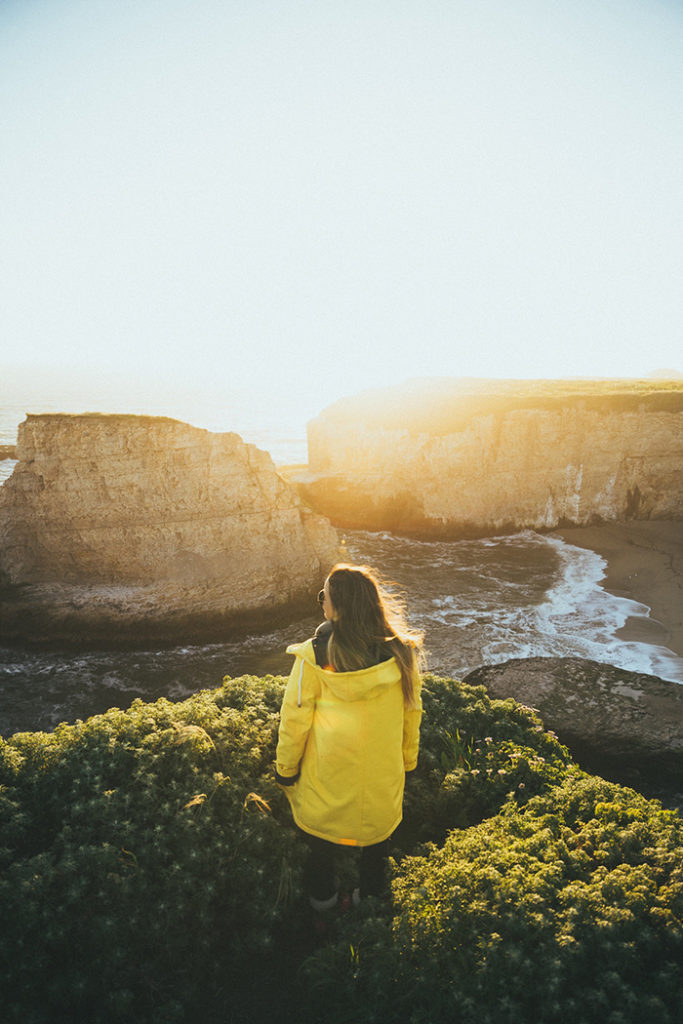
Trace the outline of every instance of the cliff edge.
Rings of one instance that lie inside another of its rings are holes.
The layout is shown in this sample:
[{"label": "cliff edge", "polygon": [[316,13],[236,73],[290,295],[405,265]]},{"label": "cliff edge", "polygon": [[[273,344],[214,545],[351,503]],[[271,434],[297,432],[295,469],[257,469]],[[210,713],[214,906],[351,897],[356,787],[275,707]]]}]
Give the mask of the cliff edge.
[{"label": "cliff edge", "polygon": [[109,644],[215,639],[305,602],[310,602],[338,552],[337,536],[327,520],[305,508],[295,490],[279,476],[269,455],[232,433],[216,434],[170,419],[144,415],[31,415],[19,426],[16,468],[0,490],[0,636],[7,640]]},{"label": "cliff edge", "polygon": [[341,527],[383,529],[426,536],[469,537],[527,529],[543,529],[629,519],[679,519],[683,511],[683,384],[679,381],[480,381],[442,379],[413,381],[397,387],[371,391],[334,403],[308,424],[309,463],[307,472],[298,476],[300,490],[310,504]]},{"label": "cliff edge", "polygon": [[546,728],[554,730],[583,768],[662,799],[676,807],[683,806],[683,685],[585,659],[536,657],[510,660],[499,664],[482,666],[464,676],[464,682],[474,686],[484,685],[492,698],[505,699],[510,697],[539,711]]}]

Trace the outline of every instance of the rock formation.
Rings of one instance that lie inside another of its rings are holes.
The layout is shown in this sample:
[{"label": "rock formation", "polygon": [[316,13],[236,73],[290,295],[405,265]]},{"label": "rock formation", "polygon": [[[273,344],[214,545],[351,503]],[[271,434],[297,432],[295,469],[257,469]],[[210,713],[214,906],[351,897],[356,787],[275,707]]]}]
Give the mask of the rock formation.
[{"label": "rock formation", "polygon": [[166,418],[122,415],[45,415],[31,415],[19,426],[16,468],[0,490],[0,635],[7,639],[102,643],[177,641],[221,637],[236,627],[256,623],[312,597],[338,553],[337,536],[327,521],[304,507],[295,490],[278,475],[269,455],[232,433],[216,434]]},{"label": "rock formation", "polygon": [[552,729],[585,769],[626,784],[672,797],[674,802],[683,803],[683,685],[604,664],[576,658],[540,658],[512,659],[501,664],[479,667],[464,678],[468,684],[485,686],[491,697],[502,699],[510,697],[538,711],[546,728]]},{"label": "rock formation", "polygon": [[301,492],[314,508],[343,527],[393,530],[427,536],[463,537],[628,519],[679,518],[683,513],[683,386],[679,381],[659,385],[609,382],[611,390],[589,382],[419,382],[344,399],[329,407],[308,425],[309,462],[307,473],[298,477]]}]

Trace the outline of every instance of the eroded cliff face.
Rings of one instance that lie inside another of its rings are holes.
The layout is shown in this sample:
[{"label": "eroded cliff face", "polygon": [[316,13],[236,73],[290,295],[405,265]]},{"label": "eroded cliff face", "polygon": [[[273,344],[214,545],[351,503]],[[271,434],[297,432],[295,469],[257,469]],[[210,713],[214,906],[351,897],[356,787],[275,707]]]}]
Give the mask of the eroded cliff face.
[{"label": "eroded cliff face", "polygon": [[[410,395],[397,389],[388,427],[372,408],[372,398],[338,403],[309,424],[309,473],[301,482],[302,491],[313,506],[339,525],[453,536],[472,536],[527,528],[546,529],[565,523],[579,524],[635,518],[679,518],[683,512],[683,394],[652,402],[631,395],[628,401],[604,400],[571,395],[545,403],[534,399],[516,402],[504,397],[498,404],[455,395],[450,400],[438,395],[433,404],[442,412],[424,409],[416,415]],[[392,392],[386,391],[381,398],[387,406]],[[402,406],[405,411],[405,426],[400,423]]]},{"label": "eroded cliff face", "polygon": [[0,631],[5,638],[97,640],[209,638],[313,596],[338,553],[337,536],[327,520],[305,508],[296,492],[277,473],[269,455],[231,433],[215,434],[167,418],[128,416],[51,414],[28,417],[19,427],[16,469],[0,490]]}]

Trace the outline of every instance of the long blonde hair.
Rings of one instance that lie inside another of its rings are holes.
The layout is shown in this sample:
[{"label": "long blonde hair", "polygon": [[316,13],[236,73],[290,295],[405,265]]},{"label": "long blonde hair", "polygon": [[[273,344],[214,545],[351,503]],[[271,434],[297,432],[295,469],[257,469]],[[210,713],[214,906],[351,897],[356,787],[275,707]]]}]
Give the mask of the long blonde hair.
[{"label": "long blonde hair", "polygon": [[404,703],[409,707],[415,705],[414,679],[422,652],[423,634],[407,627],[403,603],[398,596],[387,591],[373,570],[365,566],[336,564],[328,575],[329,597],[337,616],[332,620],[332,631],[328,644],[328,656],[331,666],[338,671],[351,671],[367,667],[380,660],[383,648],[395,657],[400,669]]}]

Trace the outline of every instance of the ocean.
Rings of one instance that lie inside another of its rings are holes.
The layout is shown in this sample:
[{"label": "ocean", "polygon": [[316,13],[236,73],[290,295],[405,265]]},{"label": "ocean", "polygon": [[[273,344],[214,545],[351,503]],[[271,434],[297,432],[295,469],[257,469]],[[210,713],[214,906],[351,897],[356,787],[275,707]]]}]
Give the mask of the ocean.
[{"label": "ocean", "polygon": [[[511,536],[462,541],[419,541],[384,533],[349,531],[343,537],[349,560],[374,566],[406,595],[411,625],[424,630],[428,669],[458,678],[479,665],[532,656],[579,656],[683,683],[683,659],[664,647],[619,639],[617,632],[629,617],[648,617],[647,606],[611,595],[602,588],[605,562],[598,554],[531,531]],[[179,700],[201,689],[218,686],[225,675],[288,673],[292,658],[284,653],[287,644],[309,637],[321,619],[314,593],[309,616],[278,629],[256,633],[224,643],[157,650],[81,652],[39,651],[0,647],[0,734],[36,729],[51,730],[61,721],[72,721],[116,707],[126,708],[135,699],[153,700],[163,696]],[[131,408],[101,402],[78,408],[32,401],[28,411],[137,411],[172,416],[209,429],[234,431],[269,451],[278,465],[306,462],[305,423],[292,414],[287,422],[278,410],[253,410],[243,399],[215,408],[170,401]],[[25,417],[25,405],[9,401],[0,405],[0,444],[14,443],[18,423]],[[11,472],[14,464],[0,460],[0,484]]]}]

